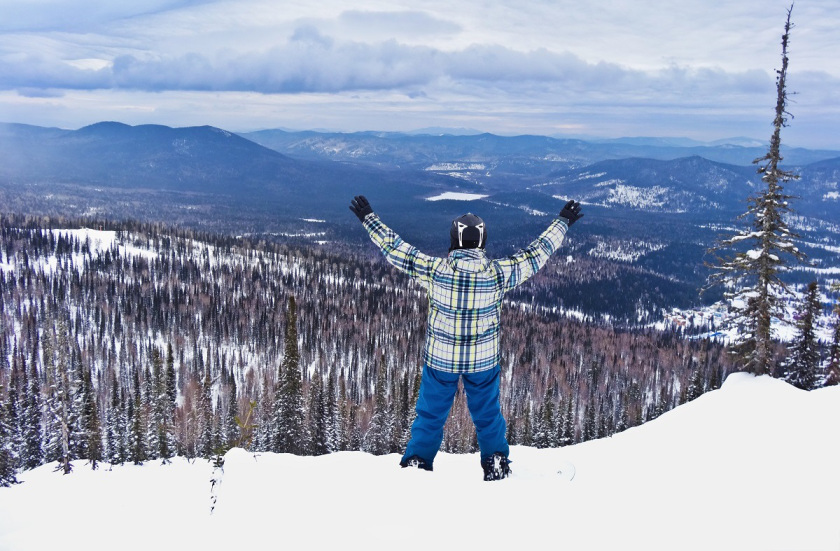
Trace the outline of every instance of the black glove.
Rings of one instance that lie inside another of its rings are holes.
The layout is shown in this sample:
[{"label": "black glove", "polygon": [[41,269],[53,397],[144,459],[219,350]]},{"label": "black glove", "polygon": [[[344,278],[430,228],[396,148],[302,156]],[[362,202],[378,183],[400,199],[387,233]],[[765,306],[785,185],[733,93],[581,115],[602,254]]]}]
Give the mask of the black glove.
[{"label": "black glove", "polygon": [[367,200],[364,196],[360,195],[354,197],[349,208],[359,219],[360,221],[364,221],[364,218],[369,214],[373,212],[372,208]]},{"label": "black glove", "polygon": [[580,211],[581,207],[580,203],[570,200],[564,207],[560,213],[559,216],[567,220],[567,226],[571,227],[578,219],[584,216]]}]

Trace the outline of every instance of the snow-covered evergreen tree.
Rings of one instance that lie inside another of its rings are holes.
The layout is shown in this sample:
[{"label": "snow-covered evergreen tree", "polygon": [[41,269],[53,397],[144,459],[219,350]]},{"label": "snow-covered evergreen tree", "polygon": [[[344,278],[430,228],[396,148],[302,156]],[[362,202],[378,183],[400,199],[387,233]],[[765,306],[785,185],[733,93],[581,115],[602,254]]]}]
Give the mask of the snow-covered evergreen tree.
[{"label": "snow-covered evergreen tree", "polygon": [[555,420],[553,400],[551,389],[547,389],[542,403],[538,409],[533,428],[533,445],[538,448],[556,447],[557,443],[557,439],[555,431]]},{"label": "snow-covered evergreen tree", "polygon": [[167,343],[167,350],[166,363],[165,384],[164,384],[167,403],[168,407],[175,407],[177,398],[177,377],[174,365],[175,361],[174,356],[174,352],[171,343]]},{"label": "snow-covered evergreen tree", "polygon": [[167,343],[166,361],[162,376],[161,393],[159,397],[159,407],[161,411],[160,420],[161,426],[159,430],[160,438],[159,444],[161,457],[167,461],[176,453],[177,445],[175,435],[175,415],[177,396],[177,383],[174,365],[174,354],[171,343]]},{"label": "snow-covered evergreen tree", "polygon": [[249,400],[243,416],[237,415],[235,419],[238,429],[238,435],[234,445],[245,449],[254,450],[254,442],[257,417],[257,400]]},{"label": "snow-covered evergreen tree", "polygon": [[43,439],[43,454],[44,462],[48,463],[59,460],[61,444],[59,440],[60,430],[57,426],[54,411],[54,401],[53,397],[56,374],[54,340],[54,328],[48,323],[44,328],[40,341],[41,347],[41,363],[45,381],[45,392],[43,396],[44,420]]},{"label": "snow-covered evergreen tree", "polygon": [[239,417],[238,395],[236,381],[234,376],[231,372],[228,377],[227,404],[225,413],[224,428],[223,433],[225,448],[241,445],[242,437],[239,424],[237,420]]},{"label": "snow-covered evergreen tree", "polygon": [[587,402],[584,407],[584,413],[583,424],[581,432],[581,441],[583,442],[595,439],[597,438],[597,415],[596,413],[597,409],[595,404],[591,402]]},{"label": "snow-covered evergreen tree", "polygon": [[285,387],[285,375],[282,366],[278,370],[278,382],[275,388],[274,394],[272,402],[271,418],[267,428],[269,440],[267,443],[267,450],[277,453],[291,453],[287,432],[289,423],[285,415],[289,408],[286,402]]},{"label": "snow-covered evergreen tree", "polygon": [[408,407],[405,427],[402,439],[404,444],[410,440],[411,432],[411,428],[416,418],[416,406],[419,394],[422,376],[422,369],[417,369],[414,376],[411,389],[411,396]]},{"label": "snow-covered evergreen tree", "polygon": [[820,346],[816,333],[815,323],[821,311],[821,306],[818,286],[816,280],[808,285],[803,306],[797,321],[797,335],[789,347],[789,360],[784,364],[785,374],[785,380],[798,388],[805,390],[811,390],[817,388],[820,382],[819,371],[821,357]]},{"label": "snow-covered evergreen tree", "polygon": [[[15,360],[11,368],[8,383],[8,393],[6,399],[6,405],[7,443],[11,456],[10,461],[16,471],[21,465],[21,454],[23,449],[21,389],[25,388],[25,374]],[[0,370],[5,371],[9,368],[8,359],[5,355],[0,361]],[[3,393],[0,389],[0,408],[3,408]],[[1,349],[0,354],[4,354]]]},{"label": "snow-covered evergreen tree", "polygon": [[519,417],[518,413],[518,409],[515,405],[511,412],[505,415],[506,423],[506,439],[510,445],[519,445],[519,436],[518,421]]},{"label": "snow-covered evergreen tree", "polygon": [[157,361],[153,356],[151,359],[151,365],[146,365],[144,371],[141,388],[141,401],[140,405],[143,412],[143,428],[145,433],[144,438],[146,445],[146,458],[150,460],[157,458],[159,455],[159,436],[155,404],[156,404],[157,388],[159,386],[155,381],[155,363]]},{"label": "snow-covered evergreen tree", "polygon": [[16,483],[15,455],[12,436],[13,432],[9,417],[8,398],[6,390],[2,384],[0,384],[0,487],[6,487]]},{"label": "snow-covered evergreen tree", "polygon": [[653,409],[652,417],[655,418],[659,417],[670,409],[670,405],[668,401],[670,394],[663,383],[658,390],[656,400]]},{"label": "snow-covered evergreen tree", "polygon": [[[160,351],[154,346],[151,351],[151,380],[149,386],[149,408],[151,417],[150,436],[150,446],[154,448],[155,456],[167,463],[175,452],[174,425],[174,411],[175,405],[174,398],[175,388],[174,381],[169,381],[170,377],[174,378],[174,369],[170,366],[165,366]],[[168,352],[168,360],[174,362],[170,345]]]},{"label": "snow-covered evergreen tree", "polygon": [[629,419],[629,415],[627,405],[625,401],[622,396],[619,403],[615,429],[616,433],[622,432],[628,428]]},{"label": "snow-covered evergreen tree", "polygon": [[309,433],[310,439],[308,449],[308,454],[313,455],[322,455],[329,452],[328,437],[328,425],[325,395],[326,392],[323,386],[320,374],[316,371],[310,382],[309,391]]},{"label": "snow-covered evergreen tree", "polygon": [[19,360],[23,372],[26,376],[23,384],[24,390],[23,409],[21,419],[22,446],[21,455],[21,468],[26,469],[34,468],[43,463],[44,458],[43,447],[42,416],[42,402],[41,387],[37,369],[37,362],[33,360],[26,365],[25,356],[21,354]]},{"label": "snow-covered evergreen tree", "polygon": [[391,453],[394,430],[394,420],[389,405],[386,380],[387,370],[385,357],[379,362],[374,398],[374,409],[368,429],[365,434],[362,446],[363,451],[376,455]]},{"label": "snow-covered evergreen tree", "polygon": [[275,452],[285,453],[304,454],[308,441],[307,428],[305,422],[306,415],[303,394],[300,366],[300,355],[298,345],[297,320],[297,309],[294,296],[289,296],[286,318],[284,357],[281,369],[281,378],[276,396],[274,408],[274,421],[277,432],[273,448]]},{"label": "snow-covered evergreen tree", "polygon": [[210,459],[214,451],[214,418],[212,396],[212,381],[210,373],[209,359],[205,366],[197,403],[197,436],[196,451],[199,456]]},{"label": "snow-covered evergreen tree", "polygon": [[129,446],[129,460],[138,465],[147,460],[146,423],[144,417],[144,410],[140,385],[138,370],[134,368],[134,395],[130,400],[128,410],[128,421],[130,428],[128,440]]},{"label": "snow-covered evergreen tree", "polygon": [[78,425],[78,407],[81,401],[76,400],[80,385],[71,355],[70,341],[66,321],[61,317],[53,323],[49,322],[45,328],[43,338],[43,355],[48,387],[47,406],[48,416],[47,447],[47,461],[59,461],[59,468],[66,474],[72,472],[73,444],[82,438],[77,438],[76,429]]},{"label": "snow-covered evergreen tree", "polygon": [[125,462],[127,455],[126,451],[125,432],[124,405],[121,399],[121,391],[115,369],[112,370],[110,380],[110,407],[107,408],[106,416],[105,439],[105,459],[112,464],[121,464]]},{"label": "snow-covered evergreen tree", "polygon": [[767,154],[754,162],[761,165],[758,170],[765,187],[749,200],[748,210],[739,218],[748,220],[749,228],[737,231],[733,236],[721,240],[712,251],[718,253],[725,251],[738,251],[731,257],[718,256],[709,283],[725,285],[725,293],[738,335],[731,347],[745,370],[758,375],[775,373],[771,319],[782,315],[782,297],[789,292],[780,275],[789,269],[790,259],[801,260],[805,257],[794,243],[795,235],[783,218],[792,211],[789,202],[793,197],[784,193],[783,184],[798,177],[791,172],[781,169],[780,134],[788,119],[786,82],[788,65],[788,41],[792,25],[790,21],[792,7],[788,12],[782,40],[782,68],[777,71],[777,101],[775,110],[774,129]]},{"label": "snow-covered evergreen tree", "polygon": [[[23,379],[26,375],[21,373],[21,369],[17,361],[17,353],[14,354],[12,364],[9,363],[9,354],[4,321],[0,316],[0,487],[9,485],[15,482],[15,475],[20,463],[20,452],[22,448],[21,419],[19,402],[20,388],[23,384]],[[4,386],[4,379],[7,375],[6,383]]]},{"label": "snow-covered evergreen tree", "polygon": [[227,450],[226,443],[224,437],[224,426],[222,397],[219,395],[216,401],[216,406],[213,411],[213,415],[211,447],[211,459],[216,460],[224,455]]},{"label": "snow-covered evergreen tree", "polygon": [[[832,341],[830,348],[828,360],[825,369],[825,373],[824,386],[832,386],[840,384],[840,302],[838,302],[833,310],[834,322]],[[835,283],[832,287],[833,292],[840,292],[840,283]]]},{"label": "snow-covered evergreen tree", "polygon": [[[84,414],[86,391],[84,377],[84,371],[85,367],[82,362],[82,353],[77,341],[73,339],[68,345],[70,350],[70,373],[72,392],[72,416],[73,424],[71,425],[70,440],[71,456],[75,458],[88,458],[88,431]],[[94,400],[92,387],[90,390],[89,400]]]},{"label": "snow-covered evergreen tree", "polygon": [[[253,448],[256,451],[268,451],[272,450],[276,437],[277,430],[274,424],[275,418],[273,413],[274,399],[274,393],[267,375],[263,377],[260,392],[260,396],[256,411],[256,429],[254,433]],[[282,372],[278,369],[278,381],[282,376]]]},{"label": "snow-covered evergreen tree", "polygon": [[686,390],[685,401],[691,401],[702,395],[705,391],[705,384],[702,367],[694,362],[695,364],[693,371]]},{"label": "snow-covered evergreen tree", "polygon": [[404,450],[410,438],[411,425],[416,415],[415,410],[417,389],[412,385],[419,384],[419,380],[412,377],[409,370],[405,370],[400,383],[398,386],[395,407],[395,435],[394,433],[396,451],[400,452]]},{"label": "snow-covered evergreen tree", "polygon": [[523,424],[521,428],[519,443],[525,446],[531,446],[533,441],[533,430],[531,418],[532,418],[531,413],[530,400],[526,401]]},{"label": "snow-covered evergreen tree", "polygon": [[84,431],[85,437],[83,458],[87,458],[94,470],[98,467],[98,463],[104,460],[104,453],[100,417],[96,399],[94,393],[91,370],[89,366],[83,366],[82,371],[82,386],[81,391],[82,403],[80,419],[80,424]]},{"label": "snow-covered evergreen tree", "polygon": [[327,425],[327,452],[332,453],[341,450],[341,422],[340,409],[337,396],[336,379],[336,374],[335,369],[332,369],[329,374],[326,391],[324,397],[325,413],[325,417]]},{"label": "snow-covered evergreen tree", "polygon": [[338,391],[336,419],[337,441],[337,450],[346,451],[350,449],[351,432],[352,427],[355,423],[350,414],[350,404],[348,399],[346,377],[342,374],[339,380]]},{"label": "snow-covered evergreen tree", "polygon": [[609,403],[609,399],[600,403],[599,408],[598,419],[597,438],[604,438],[609,436],[613,433],[614,421]]},{"label": "snow-covered evergreen tree", "polygon": [[358,421],[358,405],[351,402],[348,418],[348,422],[350,423],[349,431],[349,435],[347,447],[348,450],[360,450],[362,443],[362,436]]}]

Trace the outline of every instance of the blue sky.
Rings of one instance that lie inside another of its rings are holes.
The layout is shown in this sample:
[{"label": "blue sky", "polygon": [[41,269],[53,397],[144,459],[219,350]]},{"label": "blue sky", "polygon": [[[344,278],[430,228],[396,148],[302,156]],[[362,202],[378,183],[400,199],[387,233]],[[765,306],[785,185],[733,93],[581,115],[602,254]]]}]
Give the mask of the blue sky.
[{"label": "blue sky", "polygon": [[[103,120],[183,126],[208,124],[236,131],[272,128],[403,131],[432,127],[467,128],[503,134],[537,134],[581,137],[670,136],[709,140],[737,136],[769,140],[775,100],[774,71],[780,67],[780,41],[788,0],[517,1],[406,1],[132,0],[0,0],[0,121],[75,128]],[[789,85],[793,118],[781,137],[787,144],[840,150],[840,0],[802,0],[794,6]]]}]

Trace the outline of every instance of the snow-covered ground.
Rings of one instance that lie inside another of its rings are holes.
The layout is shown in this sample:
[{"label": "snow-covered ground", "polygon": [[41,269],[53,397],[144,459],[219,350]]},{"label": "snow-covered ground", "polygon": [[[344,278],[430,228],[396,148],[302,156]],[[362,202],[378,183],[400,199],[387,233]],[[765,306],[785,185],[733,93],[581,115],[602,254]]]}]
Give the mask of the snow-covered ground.
[{"label": "snow-covered ground", "polygon": [[[93,471],[80,461],[71,475],[61,475],[48,466],[21,474],[22,484],[0,490],[0,549],[18,551],[53,549],[73,550],[224,549],[470,549],[821,550],[840,550],[840,439],[836,430],[840,412],[840,386],[805,393],[772,378],[734,374],[718,389],[645,424],[609,438],[560,449],[513,448],[513,477],[499,482],[483,483],[477,455],[439,455],[433,473],[399,468],[397,455],[375,457],[356,451],[316,457],[264,454],[257,456],[236,448],[227,455],[214,513],[210,513],[212,467],[205,461],[176,460],[172,465],[121,466]],[[564,460],[574,462],[578,475],[569,483],[555,473]]]}]

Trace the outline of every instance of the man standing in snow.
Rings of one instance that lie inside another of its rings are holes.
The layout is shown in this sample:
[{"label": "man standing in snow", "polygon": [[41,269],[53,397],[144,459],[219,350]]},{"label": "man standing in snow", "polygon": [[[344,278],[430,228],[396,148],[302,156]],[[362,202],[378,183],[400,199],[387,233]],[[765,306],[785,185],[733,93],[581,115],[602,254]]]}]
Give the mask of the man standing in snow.
[{"label": "man standing in snow", "polygon": [[411,436],[400,464],[430,470],[443,438],[443,428],[457,391],[459,378],[463,379],[469,411],[476,429],[485,481],[503,479],[510,473],[505,423],[500,406],[500,363],[499,340],[501,304],[504,294],[533,276],[560,246],[569,227],[582,216],[580,204],[570,200],[545,231],[527,247],[507,258],[491,260],[485,256],[487,229],[483,220],[470,212],[454,220],[450,229],[450,251],[446,258],[428,256],[404,241],[380,220],[364,196],[356,196],[349,205],[389,263],[410,276],[426,288],[429,298],[426,339],[423,357],[424,366]]}]

